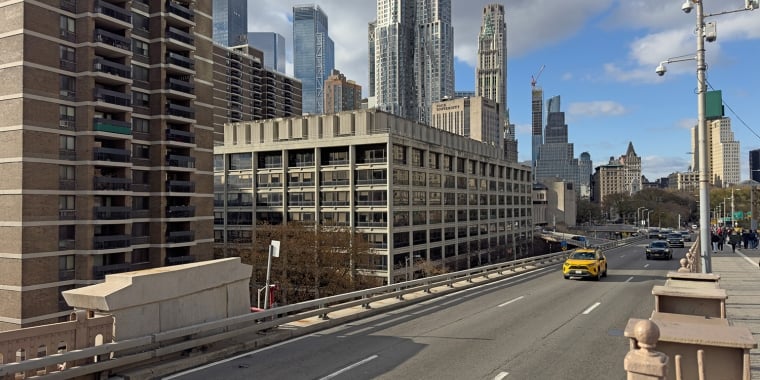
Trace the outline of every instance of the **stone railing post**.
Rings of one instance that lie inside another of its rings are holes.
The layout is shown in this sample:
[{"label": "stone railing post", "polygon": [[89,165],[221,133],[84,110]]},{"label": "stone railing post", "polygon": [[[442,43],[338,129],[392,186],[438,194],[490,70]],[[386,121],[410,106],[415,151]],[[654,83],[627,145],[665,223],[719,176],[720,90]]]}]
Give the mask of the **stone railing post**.
[{"label": "stone railing post", "polygon": [[665,354],[653,350],[655,347],[660,335],[658,326],[653,322],[649,320],[641,320],[634,326],[634,336],[640,348],[629,351],[626,355],[624,361],[624,368],[627,373],[627,380],[665,380],[666,378],[669,359]]}]

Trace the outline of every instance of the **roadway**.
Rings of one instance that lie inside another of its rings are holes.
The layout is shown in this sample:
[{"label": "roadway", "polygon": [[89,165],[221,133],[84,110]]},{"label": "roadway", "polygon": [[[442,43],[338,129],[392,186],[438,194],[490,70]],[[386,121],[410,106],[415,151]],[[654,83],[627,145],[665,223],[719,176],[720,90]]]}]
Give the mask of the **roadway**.
[{"label": "roadway", "polygon": [[652,286],[664,284],[666,271],[678,269],[678,260],[689,248],[677,248],[673,260],[647,261],[643,254],[647,239],[637,244],[607,251],[608,276],[600,281],[563,279],[558,265],[526,273],[497,282],[440,297],[267,347],[169,377],[180,379],[478,379],[560,379],[581,378],[626,379],[622,360],[630,347],[622,332],[629,318],[649,318],[654,306]]}]

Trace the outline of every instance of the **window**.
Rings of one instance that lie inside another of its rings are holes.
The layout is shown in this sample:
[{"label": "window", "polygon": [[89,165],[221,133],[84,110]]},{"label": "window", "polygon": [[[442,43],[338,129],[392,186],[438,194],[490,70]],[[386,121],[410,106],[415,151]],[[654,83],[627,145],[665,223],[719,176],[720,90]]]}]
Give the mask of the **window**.
[{"label": "window", "polygon": [[133,116],[132,120],[133,130],[134,133],[138,133],[149,134],[150,130],[150,121],[146,119],[134,118]]},{"label": "window", "polygon": [[405,146],[397,145],[393,145],[393,162],[399,164],[403,164],[404,166],[407,162],[406,155],[406,148]]},{"label": "window", "polygon": [[425,205],[427,204],[426,199],[426,192],[422,191],[415,191],[412,193],[413,199],[413,205]]},{"label": "window", "polygon": [[409,224],[409,216],[408,212],[404,211],[394,211],[393,216],[393,226],[395,227],[404,226],[408,226]]},{"label": "window", "polygon": [[148,68],[136,65],[132,65],[132,71],[133,79],[137,81],[148,82],[149,82],[149,70]]},{"label": "window", "polygon": [[427,185],[426,178],[426,173],[422,172],[413,172],[412,175],[412,182],[413,186],[425,186]]},{"label": "window", "polygon": [[64,211],[71,210],[75,210],[75,196],[73,195],[63,195],[59,196],[59,210]]},{"label": "window", "polygon": [[150,105],[150,94],[134,91],[133,94],[133,106],[137,107],[141,107],[148,108]]},{"label": "window", "polygon": [[71,99],[75,98],[76,92],[76,79],[73,77],[64,75],[60,75],[60,96]]},{"label": "window", "polygon": [[75,29],[75,20],[70,17],[61,15],[59,23],[60,33],[61,37],[67,40],[71,41],[75,40],[76,36]]},{"label": "window", "polygon": [[148,43],[145,42],[137,39],[133,39],[133,53],[144,57],[149,57],[149,47]]},{"label": "window", "polygon": [[59,137],[59,149],[62,150],[72,151],[76,149],[75,142],[75,136],[62,135],[60,136]]},{"label": "window", "polygon": [[428,166],[432,169],[440,169],[439,162],[439,157],[440,157],[439,153],[432,152],[428,152]]},{"label": "window", "polygon": [[132,144],[133,156],[133,158],[142,159],[149,159],[150,157],[150,147],[149,145],[139,144]]},{"label": "window", "polygon": [[396,185],[408,185],[409,183],[409,170],[394,169],[393,174],[393,184]]},{"label": "window", "polygon": [[71,165],[61,165],[59,168],[59,179],[63,181],[73,181],[75,178],[75,166]]},{"label": "window", "polygon": [[58,238],[59,250],[66,250],[75,249],[75,225],[62,225],[58,227]]},{"label": "window", "polygon": [[73,255],[66,255],[64,256],[59,256],[59,271],[74,271],[75,260],[75,256]]},{"label": "window", "polygon": [[422,150],[418,149],[412,148],[412,166],[417,167],[423,167],[424,165],[424,161],[423,159],[424,155]]},{"label": "window", "polygon": [[247,170],[252,169],[252,153],[238,153],[234,154],[229,154],[229,170]]},{"label": "window", "polygon": [[393,195],[393,205],[396,206],[404,206],[409,204],[409,192],[407,191],[398,190],[394,190]]},{"label": "window", "polygon": [[59,45],[59,52],[60,64],[61,68],[66,70],[73,71],[76,69],[76,60],[75,49],[64,45]]}]

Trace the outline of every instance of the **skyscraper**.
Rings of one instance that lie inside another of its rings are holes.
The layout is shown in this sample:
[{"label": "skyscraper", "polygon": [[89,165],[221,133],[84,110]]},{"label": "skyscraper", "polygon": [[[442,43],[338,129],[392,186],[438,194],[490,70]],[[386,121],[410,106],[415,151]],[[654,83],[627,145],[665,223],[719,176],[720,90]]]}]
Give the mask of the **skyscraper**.
[{"label": "skyscraper", "polygon": [[378,0],[376,27],[370,46],[374,45],[374,53],[370,53],[370,57],[374,57],[374,86],[377,108],[408,119],[417,120],[423,123],[429,123],[432,103],[454,96],[453,45],[453,28],[451,22],[451,0]]},{"label": "skyscraper", "polygon": [[541,87],[535,87],[536,82],[533,80],[531,93],[532,97],[532,103],[531,105],[532,113],[532,172],[534,181],[537,179],[536,174],[536,167],[539,156],[540,147],[543,143],[543,134],[542,130],[543,126],[543,91]]},{"label": "skyscraper", "polygon": [[264,60],[264,67],[272,69],[280,73],[285,74],[286,72],[286,53],[285,38],[280,34],[272,32],[249,32],[247,35],[248,45],[253,47],[263,52]]},{"label": "skyscraper", "polygon": [[376,99],[377,108],[406,119],[417,120],[419,115],[417,111],[417,90],[415,84],[414,70],[409,69],[414,67],[415,49],[415,24],[416,0],[377,0],[377,18],[375,22],[374,45],[374,64],[374,92]]},{"label": "skyscraper", "polygon": [[212,198],[213,176],[212,149],[212,70],[195,70],[199,52],[212,53],[211,30],[195,25],[211,25],[211,2],[170,1],[155,0],[130,2],[101,0],[98,7],[86,2],[63,1],[60,6],[31,2],[6,3],[3,7],[5,32],[0,38],[0,64],[0,130],[1,178],[0,207],[3,211],[0,224],[0,331],[67,319],[70,311],[60,295],[61,291],[101,281],[106,274],[211,259],[213,237]]},{"label": "skyscraper", "polygon": [[[731,127],[731,119],[727,117],[706,121],[706,133],[708,161],[707,175],[711,185],[719,187],[727,187],[740,182],[740,142],[735,140]],[[692,128],[692,147],[697,147],[697,126]],[[700,170],[697,160],[692,159],[694,171]],[[696,150],[693,157],[697,156]]]},{"label": "skyscraper", "polygon": [[323,103],[324,99],[323,90],[324,82],[334,68],[334,44],[328,33],[328,17],[318,5],[302,5],[293,7],[293,41],[294,63],[294,76],[302,82],[303,98],[302,110],[306,114],[323,114]]},{"label": "skyscraper", "polygon": [[224,46],[232,46],[244,44],[247,37],[247,0],[213,0],[213,41]]},{"label": "skyscraper", "polygon": [[451,16],[451,0],[417,0],[415,47],[415,81],[417,89],[418,119],[422,123],[430,125],[431,104],[454,96],[454,34]]},{"label": "skyscraper", "polygon": [[499,105],[501,114],[507,115],[507,39],[504,9],[503,5],[497,4],[491,4],[484,7],[481,29],[479,34],[478,59],[476,70],[476,91],[477,95],[496,101]]},{"label": "skyscraper", "polygon": [[579,165],[578,161],[574,156],[574,148],[573,144],[568,142],[568,127],[565,123],[565,113],[560,111],[560,97],[556,96],[549,99],[547,103],[547,122],[544,134],[544,142],[539,147],[538,159],[536,163],[535,176],[537,182],[541,182],[542,178],[550,178],[557,177],[574,184],[579,183]]}]

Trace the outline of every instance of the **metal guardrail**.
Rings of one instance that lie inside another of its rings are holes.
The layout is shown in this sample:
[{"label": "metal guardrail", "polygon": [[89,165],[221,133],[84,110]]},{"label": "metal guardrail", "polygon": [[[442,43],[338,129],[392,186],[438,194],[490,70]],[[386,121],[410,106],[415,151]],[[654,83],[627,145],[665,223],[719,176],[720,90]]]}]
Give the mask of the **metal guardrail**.
[{"label": "metal guardrail", "polygon": [[[444,286],[453,289],[456,282],[472,283],[457,288],[458,290],[499,280],[518,273],[518,269],[533,270],[563,262],[570,250],[500,263],[358,291],[278,307],[262,311],[176,329],[147,336],[33,359],[0,365],[0,379],[12,379],[15,373],[21,373],[60,363],[72,362],[90,357],[98,357],[98,362],[38,376],[42,379],[65,379],[120,368],[211,344],[243,335],[271,329],[278,326],[316,316],[326,317],[330,313],[358,306],[368,307],[370,303],[392,298],[402,299],[407,294],[422,291],[430,293],[432,288]],[[605,250],[627,245],[643,239],[642,237],[627,238],[595,246],[600,249]],[[482,278],[476,284],[473,278]]]}]

